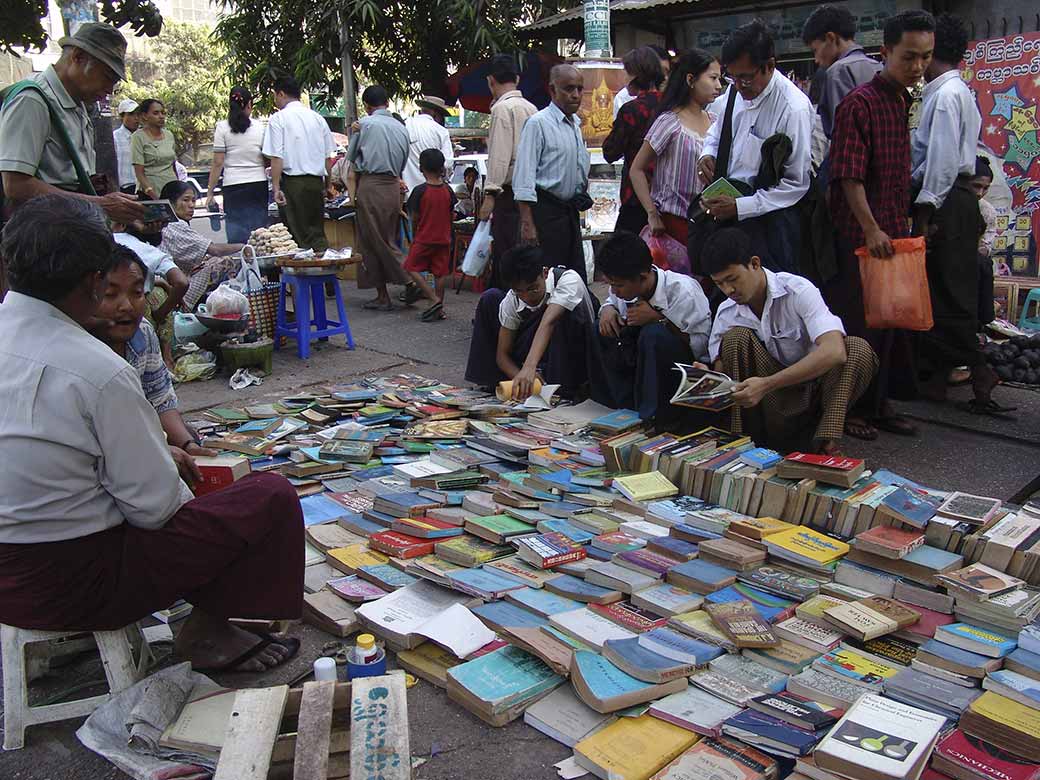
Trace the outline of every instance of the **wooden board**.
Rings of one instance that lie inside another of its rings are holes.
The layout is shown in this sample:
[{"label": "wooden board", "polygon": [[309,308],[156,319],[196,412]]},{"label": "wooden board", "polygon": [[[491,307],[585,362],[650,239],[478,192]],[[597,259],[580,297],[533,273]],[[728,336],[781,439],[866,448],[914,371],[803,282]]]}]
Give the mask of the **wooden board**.
[{"label": "wooden board", "polygon": [[397,671],[387,675],[353,679],[352,684],[350,777],[354,780],[409,780],[411,776],[411,765],[406,690],[404,672]]},{"label": "wooden board", "polygon": [[302,697],[294,761],[294,776],[296,780],[326,780],[329,761],[330,735],[332,722],[335,687],[335,681],[305,682]]},{"label": "wooden board", "polygon": [[274,744],[277,738],[289,689],[284,685],[269,688],[241,690],[237,692],[224,743],[213,780],[265,780],[269,771]]}]

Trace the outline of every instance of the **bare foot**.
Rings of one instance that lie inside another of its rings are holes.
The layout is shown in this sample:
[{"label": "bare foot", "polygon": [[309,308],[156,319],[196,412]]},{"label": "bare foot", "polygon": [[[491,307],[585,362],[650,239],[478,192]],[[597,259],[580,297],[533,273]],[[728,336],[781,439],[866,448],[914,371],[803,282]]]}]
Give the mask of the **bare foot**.
[{"label": "bare foot", "polygon": [[845,426],[845,433],[850,436],[860,439],[870,441],[876,440],[878,436],[878,429],[861,417],[857,417],[853,416],[846,419]]},{"label": "bare foot", "polygon": [[[196,608],[185,622],[175,640],[175,652],[192,663],[192,667],[197,670],[204,669],[220,670],[265,640],[250,632],[231,625],[225,620],[208,615]],[[260,672],[285,662],[293,654],[293,649],[279,643],[271,643],[252,657],[225,671],[239,671]]]},{"label": "bare foot", "polygon": [[840,446],[836,440],[825,439],[820,441],[817,446],[818,453],[824,455],[832,457],[841,457],[842,453],[840,449]]}]

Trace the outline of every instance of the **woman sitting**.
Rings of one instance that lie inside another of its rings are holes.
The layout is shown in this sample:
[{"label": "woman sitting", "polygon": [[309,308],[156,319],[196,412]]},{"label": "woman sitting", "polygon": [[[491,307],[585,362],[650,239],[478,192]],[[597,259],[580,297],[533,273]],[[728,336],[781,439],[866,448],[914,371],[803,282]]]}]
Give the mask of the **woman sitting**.
[{"label": "woman sitting", "polygon": [[230,244],[213,242],[195,231],[190,224],[196,201],[195,191],[188,183],[175,181],[164,186],[161,195],[162,199],[169,200],[178,218],[177,222],[166,225],[163,230],[160,248],[171,255],[176,263],[189,277],[189,287],[182,301],[185,310],[191,312],[208,291],[237,274],[241,266],[240,259],[232,256],[240,252],[245,244],[239,243]]}]

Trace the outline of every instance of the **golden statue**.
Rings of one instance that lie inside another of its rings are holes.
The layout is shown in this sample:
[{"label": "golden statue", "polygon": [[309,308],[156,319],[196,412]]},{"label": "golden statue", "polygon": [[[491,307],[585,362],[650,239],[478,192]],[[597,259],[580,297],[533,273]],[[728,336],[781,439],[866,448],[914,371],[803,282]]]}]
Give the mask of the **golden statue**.
[{"label": "golden statue", "polygon": [[591,108],[583,119],[582,128],[583,135],[586,139],[603,138],[610,132],[613,124],[613,102],[614,94],[607,85],[604,77],[601,77],[601,82],[593,91],[591,95]]}]

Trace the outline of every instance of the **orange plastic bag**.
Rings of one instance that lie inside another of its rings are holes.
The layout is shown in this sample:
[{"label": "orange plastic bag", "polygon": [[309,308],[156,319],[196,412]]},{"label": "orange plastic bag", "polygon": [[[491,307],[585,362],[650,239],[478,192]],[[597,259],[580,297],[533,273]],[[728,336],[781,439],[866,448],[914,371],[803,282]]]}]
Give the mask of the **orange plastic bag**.
[{"label": "orange plastic bag", "polygon": [[876,258],[871,256],[865,246],[855,250],[859,263],[867,327],[874,329],[901,329],[915,331],[930,331],[934,325],[926,267],[926,246],[924,237],[894,239],[892,243],[895,254],[889,258]]}]

